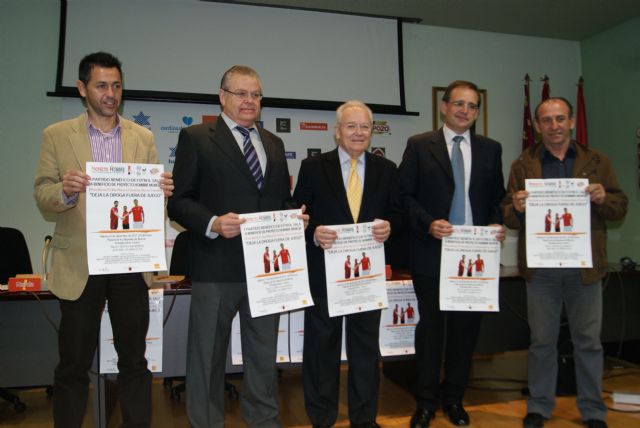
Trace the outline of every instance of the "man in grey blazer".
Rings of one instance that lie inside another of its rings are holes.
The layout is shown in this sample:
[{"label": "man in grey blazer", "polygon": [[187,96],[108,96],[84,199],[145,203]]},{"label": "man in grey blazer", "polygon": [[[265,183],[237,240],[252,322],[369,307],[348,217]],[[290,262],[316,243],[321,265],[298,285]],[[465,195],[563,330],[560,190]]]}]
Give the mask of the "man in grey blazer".
[{"label": "man in grey blazer", "polygon": [[250,427],[279,427],[275,362],[279,316],[275,314],[252,319],[249,308],[240,227],[244,220],[238,218],[241,213],[280,210],[296,206],[290,196],[290,179],[282,140],[266,130],[256,127],[255,122],[260,114],[261,86],[257,71],[245,66],[235,66],[224,72],[219,91],[222,113],[216,122],[194,125],[182,130],[179,136],[174,171],[176,189],[168,204],[169,216],[192,233],[189,270],[192,282],[192,291],[187,356],[187,412],[191,425],[197,428],[219,427],[224,425],[224,384],[225,364],[232,320],[238,310],[240,315],[244,373],[241,401],[241,414]]},{"label": "man in grey blazer", "polygon": [[[468,379],[472,355],[479,332],[481,312],[441,311],[439,307],[439,285],[441,240],[452,233],[452,224],[479,225],[498,225],[502,223],[500,203],[505,193],[501,162],[502,149],[498,142],[471,132],[471,128],[478,116],[481,98],[476,84],[464,81],[454,81],[447,88],[440,103],[440,111],[444,118],[444,126],[439,130],[410,137],[399,170],[401,194],[410,219],[412,259],[411,268],[414,288],[417,296],[420,317],[415,334],[417,378],[416,396],[417,408],[410,424],[411,428],[424,428],[429,426],[440,403],[453,425],[469,425],[469,417],[462,402]],[[440,373],[443,350],[445,355],[444,378],[440,383]],[[499,240],[504,240],[504,228],[500,226]]]},{"label": "man in grey blazer", "polygon": [[[86,236],[86,204],[85,191],[90,179],[85,172],[85,162],[159,163],[152,132],[118,115],[122,94],[122,74],[120,61],[109,53],[99,52],[85,56],[80,63],[77,87],[88,109],[78,117],[53,124],[43,131],[40,157],[34,185],[34,195],[41,211],[56,214],[56,224],[51,245],[51,268],[48,279],[49,289],[60,299],[59,362],[54,374],[54,427],[69,428],[80,427],[83,421],[88,393],[88,373],[96,348],[102,312],[107,298],[118,359],[118,389],[124,427],[150,427],[151,401],[151,374],[147,368],[145,354],[149,315],[147,286],[141,273],[98,275],[88,275]],[[170,173],[164,173],[161,183],[165,196],[169,196],[173,187]]]}]

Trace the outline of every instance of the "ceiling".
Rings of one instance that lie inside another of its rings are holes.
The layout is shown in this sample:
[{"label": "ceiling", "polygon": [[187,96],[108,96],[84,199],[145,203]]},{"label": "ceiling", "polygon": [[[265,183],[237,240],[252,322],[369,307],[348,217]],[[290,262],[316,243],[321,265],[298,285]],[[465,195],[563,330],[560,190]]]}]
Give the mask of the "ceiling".
[{"label": "ceiling", "polygon": [[297,0],[243,0],[235,2],[300,8],[419,19],[421,24],[475,30],[563,39],[580,41],[636,17],[640,16],[640,0]]}]

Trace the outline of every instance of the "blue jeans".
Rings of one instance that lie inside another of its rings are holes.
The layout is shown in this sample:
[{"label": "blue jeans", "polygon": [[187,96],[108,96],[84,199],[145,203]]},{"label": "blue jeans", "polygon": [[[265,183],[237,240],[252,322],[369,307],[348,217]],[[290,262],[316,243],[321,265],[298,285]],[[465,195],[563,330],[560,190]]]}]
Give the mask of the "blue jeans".
[{"label": "blue jeans", "polygon": [[537,269],[532,279],[527,285],[527,301],[529,325],[531,332],[531,341],[528,357],[528,382],[530,397],[527,404],[529,413],[539,413],[547,418],[551,417],[555,404],[555,397],[558,367],[557,345],[563,302],[566,309],[574,351],[573,352],[577,383],[577,405],[583,420],[592,419],[605,420],[607,410],[601,397],[603,366],[603,351],[600,339],[602,319],[602,290],[601,281],[586,285],[582,283],[579,269]]}]

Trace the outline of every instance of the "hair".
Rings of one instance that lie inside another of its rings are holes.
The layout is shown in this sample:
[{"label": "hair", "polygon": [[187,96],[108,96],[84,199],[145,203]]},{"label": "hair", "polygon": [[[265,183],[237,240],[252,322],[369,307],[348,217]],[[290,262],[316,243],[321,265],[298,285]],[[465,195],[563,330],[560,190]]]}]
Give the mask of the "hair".
[{"label": "hair", "polygon": [[261,87],[259,74],[252,68],[248,66],[242,65],[235,65],[230,68],[224,73],[220,83],[220,88],[225,90],[229,90],[228,83],[231,75],[236,74],[253,77],[257,79]]},{"label": "hair", "polygon": [[95,66],[106,68],[117,68],[122,79],[122,65],[119,59],[111,54],[106,52],[101,51],[87,55],[80,61],[79,68],[79,80],[83,82],[85,85],[89,82],[91,75],[91,71]]},{"label": "hair", "polygon": [[539,118],[538,114],[539,112],[539,108],[545,103],[553,101],[559,101],[564,103],[568,107],[569,113],[569,118],[573,118],[573,107],[572,105],[566,98],[562,97],[551,97],[547,99],[543,101],[542,101],[536,106],[534,116],[534,117],[537,122]]},{"label": "hair", "polygon": [[360,101],[356,100],[351,100],[344,103],[337,108],[336,113],[336,126],[340,124],[342,119],[342,115],[344,111],[349,108],[360,108],[364,110],[368,115],[371,123],[373,120],[373,115],[371,109],[364,103]]},{"label": "hair", "polygon": [[469,81],[459,80],[455,80],[449,84],[444,93],[442,97],[442,101],[449,102],[452,91],[457,88],[466,88],[474,91],[477,95],[478,100],[477,104],[479,108],[481,105],[481,95],[477,85]]}]

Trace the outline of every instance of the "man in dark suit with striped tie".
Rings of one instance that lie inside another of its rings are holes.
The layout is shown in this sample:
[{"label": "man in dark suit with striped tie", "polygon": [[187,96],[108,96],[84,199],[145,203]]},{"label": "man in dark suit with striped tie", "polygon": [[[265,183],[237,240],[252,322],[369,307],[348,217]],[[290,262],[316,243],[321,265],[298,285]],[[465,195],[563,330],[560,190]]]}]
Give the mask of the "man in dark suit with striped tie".
[{"label": "man in dark suit with striped tie", "polygon": [[187,412],[191,426],[198,428],[218,427],[224,424],[224,384],[225,364],[232,320],[237,311],[240,315],[244,372],[241,400],[241,414],[249,426],[278,427],[277,377],[275,369],[278,315],[270,315],[253,319],[249,309],[242,244],[240,235],[241,213],[278,210],[295,207],[290,192],[289,174],[282,140],[266,130],[254,126],[259,114],[262,95],[259,77],[255,70],[245,66],[234,66],[223,75],[219,92],[222,113],[216,122],[190,126],[181,131],[177,147],[174,173],[176,189],[168,204],[169,216],[191,232],[191,257],[189,269],[192,285],[186,376]]},{"label": "man in dark suit with striped tie", "polygon": [[[440,404],[453,425],[469,425],[469,417],[462,404],[463,396],[467,384],[472,355],[479,331],[481,313],[471,312],[441,311],[439,307],[439,285],[441,240],[452,233],[452,225],[496,225],[502,223],[500,203],[505,193],[502,171],[500,143],[469,131],[478,116],[481,100],[477,85],[466,81],[454,81],[447,87],[440,104],[440,112],[444,118],[444,126],[439,130],[410,137],[399,169],[401,196],[410,219],[412,256],[411,270],[420,316],[415,335],[417,378],[416,396],[417,408],[410,424],[412,428],[427,428]],[[444,380],[440,383],[440,372],[443,350],[445,355]],[[504,240],[504,227],[497,238]]]}]

